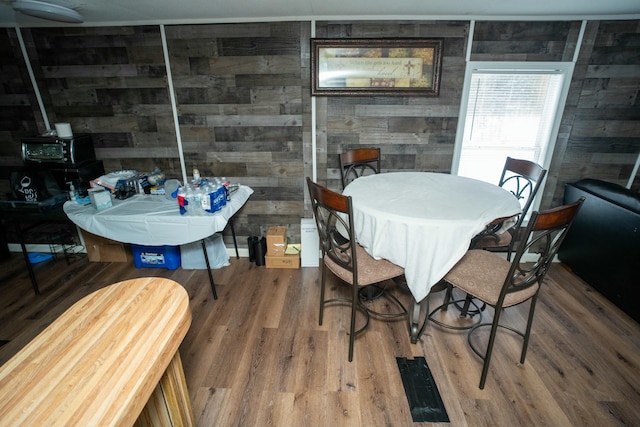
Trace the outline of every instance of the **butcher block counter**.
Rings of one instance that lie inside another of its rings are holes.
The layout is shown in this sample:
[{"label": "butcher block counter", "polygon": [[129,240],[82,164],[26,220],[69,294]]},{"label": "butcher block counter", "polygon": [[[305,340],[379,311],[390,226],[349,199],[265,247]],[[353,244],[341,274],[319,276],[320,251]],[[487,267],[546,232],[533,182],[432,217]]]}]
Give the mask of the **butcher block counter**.
[{"label": "butcher block counter", "polygon": [[110,285],[83,298],[72,306],[11,359],[0,368],[0,426],[99,426],[194,425],[194,420],[178,349],[191,323],[188,294],[182,286],[169,279],[149,277],[129,280]]}]

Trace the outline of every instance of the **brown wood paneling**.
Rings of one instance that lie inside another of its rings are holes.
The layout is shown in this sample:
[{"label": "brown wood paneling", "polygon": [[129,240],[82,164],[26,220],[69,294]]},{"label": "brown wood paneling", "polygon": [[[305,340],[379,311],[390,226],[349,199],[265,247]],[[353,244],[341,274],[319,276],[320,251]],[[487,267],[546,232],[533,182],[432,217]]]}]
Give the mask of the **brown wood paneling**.
[{"label": "brown wood paneling", "polygon": [[473,45],[471,55],[471,59],[475,61],[571,61],[574,52],[580,26],[580,21],[517,22],[477,21],[475,27]]},{"label": "brown wood paneling", "polygon": [[225,176],[233,182],[241,182],[252,187],[255,192],[236,221],[236,230],[241,246],[249,234],[264,234],[268,225],[285,225],[291,228],[297,225],[299,238],[299,218],[304,215],[303,196],[304,161],[303,124],[310,121],[309,110],[303,107],[303,87],[309,84],[303,81],[301,40],[303,34],[309,34],[309,24],[284,22],[223,25],[167,26],[167,39],[170,55],[179,58],[179,66],[172,69],[181,123],[181,131],[187,169],[197,166],[203,176]]},{"label": "brown wood paneling", "polygon": [[[175,25],[165,26],[187,171],[199,166],[202,175],[219,175],[254,187],[255,193],[236,221],[241,246],[245,237],[277,223],[299,230],[299,217],[312,215],[308,203],[304,205],[304,177],[311,176],[315,157],[318,182],[340,189],[337,155],[346,149],[361,146],[380,146],[383,171],[416,170],[450,172],[462,92],[469,21],[402,21],[318,21],[316,37],[444,37],[443,66],[440,97],[316,97],[316,151],[312,152],[309,44],[310,22],[283,22]],[[21,29],[50,122],[69,121],[76,132],[92,132],[98,157],[104,161],[106,170],[133,169],[145,172],[159,166],[169,177],[182,179],[159,26],[102,27],[33,28]],[[543,208],[560,203],[565,183],[589,176],[625,184],[640,150],[640,59],[636,53],[640,44],[640,20],[589,21],[574,74],[542,201]],[[478,21],[475,25],[472,60],[570,61],[573,57],[581,22],[575,21]],[[21,165],[19,138],[46,130],[16,38],[15,28],[0,31],[0,166]],[[9,185],[0,175],[0,191]]]},{"label": "brown wood paneling", "polygon": [[[442,78],[440,96],[436,97],[327,97],[325,111],[319,111],[318,126],[326,129],[327,176],[326,185],[336,189],[341,188],[337,157],[343,151],[361,146],[376,146],[381,148],[382,171],[406,170],[450,171],[464,72],[464,51],[468,28],[468,22],[446,21],[400,22],[379,22],[345,23],[330,22],[318,23],[317,37],[349,38],[354,37],[444,37]],[[437,144],[438,150],[431,149],[432,144]]]},{"label": "brown wood paneling", "polygon": [[36,77],[44,83],[39,87],[48,100],[47,111],[50,122],[69,121],[74,132],[93,133],[97,156],[102,159],[113,159],[116,161],[104,163],[108,173],[110,167],[126,164],[132,169],[147,172],[142,166],[149,166],[148,158],[156,158],[165,163],[165,159],[177,159],[178,155],[174,128],[171,124],[172,118],[159,27],[151,26],[136,27],[72,28],[47,28],[30,30],[31,42],[28,46],[30,56]]},{"label": "brown wood paneling", "polygon": [[3,195],[9,190],[8,173],[7,166],[16,167],[22,165],[20,140],[22,137],[38,133],[38,126],[43,126],[36,100],[32,93],[26,66],[21,53],[17,38],[16,30],[12,28],[0,29],[0,79],[1,83],[0,88],[0,189]]},{"label": "brown wood paneling", "polygon": [[[600,179],[626,185],[640,151],[640,57],[636,51],[640,41],[640,21],[603,21],[589,22],[573,80],[563,123],[566,127],[565,141],[557,147],[554,153],[554,166],[550,171],[550,177],[556,177],[555,186],[546,188],[543,202],[546,206],[561,204],[565,184],[586,177]],[[638,189],[637,182],[634,188]]]}]

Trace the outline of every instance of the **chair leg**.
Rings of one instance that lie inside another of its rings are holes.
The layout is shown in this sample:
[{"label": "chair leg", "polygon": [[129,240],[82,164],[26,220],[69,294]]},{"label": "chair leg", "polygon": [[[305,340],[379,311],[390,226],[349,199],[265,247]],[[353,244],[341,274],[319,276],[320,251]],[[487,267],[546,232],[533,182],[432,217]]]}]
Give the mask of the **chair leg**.
[{"label": "chair leg", "polygon": [[452,297],[453,287],[454,286],[448,283],[447,282],[447,286],[443,304],[442,305],[442,309],[443,311],[447,311],[448,307],[450,304]]},{"label": "chair leg", "polygon": [[[486,303],[482,302],[482,306],[479,306],[473,302],[474,297],[470,294],[467,293],[465,299],[464,303],[461,307],[458,303],[458,301],[454,301],[453,303],[460,311],[459,317],[462,318],[469,316],[470,318],[482,313],[486,308]],[[470,311],[471,305],[472,305],[476,308]]]},{"label": "chair leg", "polygon": [[[447,283],[447,287],[446,292],[442,306],[441,311],[447,311],[448,307],[452,302],[460,311],[459,317],[463,318],[467,316],[472,317],[476,315],[481,313],[486,307],[485,303],[479,308],[473,301],[473,296],[469,294],[466,294],[465,301],[462,307],[459,306],[457,301],[453,302],[453,285]],[[472,303],[477,309],[477,310],[470,312],[468,311]]]},{"label": "chair leg", "polygon": [[322,266],[321,281],[320,299],[319,318],[319,325],[322,325],[323,321],[323,316],[325,301],[325,294],[326,272],[326,268],[324,264],[324,262]]},{"label": "chair leg", "polygon": [[356,314],[359,301],[359,290],[357,284],[353,283],[352,288],[351,314],[350,325],[349,350],[349,355],[348,359],[350,363],[353,358],[355,339],[355,334]]},{"label": "chair leg", "polygon": [[524,339],[523,346],[521,354],[520,363],[524,363],[528,347],[528,343],[529,341],[531,328],[533,320],[534,313],[537,300],[537,293],[532,299],[530,305],[529,313],[527,323],[526,330],[523,337]]},{"label": "chair leg", "polygon": [[494,345],[498,327],[499,327],[499,321],[502,310],[496,310],[491,328],[490,335],[485,354],[482,372],[479,387],[480,389],[484,389],[485,385],[492,354],[492,350]]},{"label": "chair leg", "polygon": [[463,318],[467,316],[471,301],[473,297],[469,294],[467,294],[465,298],[465,301],[460,313],[459,317]]}]

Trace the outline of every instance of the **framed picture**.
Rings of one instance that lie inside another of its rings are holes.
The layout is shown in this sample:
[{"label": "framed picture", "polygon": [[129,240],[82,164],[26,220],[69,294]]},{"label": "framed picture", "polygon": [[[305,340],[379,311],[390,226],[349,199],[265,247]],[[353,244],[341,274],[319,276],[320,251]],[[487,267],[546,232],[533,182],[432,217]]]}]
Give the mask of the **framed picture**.
[{"label": "framed picture", "polygon": [[316,38],[311,40],[311,61],[312,95],[319,96],[355,95],[438,96],[440,84],[443,40],[430,38],[356,39],[326,39]]}]

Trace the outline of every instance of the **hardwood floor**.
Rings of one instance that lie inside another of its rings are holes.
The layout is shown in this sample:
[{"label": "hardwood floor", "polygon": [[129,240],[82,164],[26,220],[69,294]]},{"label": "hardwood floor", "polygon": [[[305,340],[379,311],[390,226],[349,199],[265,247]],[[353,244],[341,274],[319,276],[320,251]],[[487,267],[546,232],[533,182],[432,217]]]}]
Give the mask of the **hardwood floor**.
[{"label": "hardwood floor", "polygon": [[[410,344],[406,321],[371,320],[368,329],[356,339],[354,361],[347,362],[348,340],[348,308],[336,305],[326,309],[324,326],[318,326],[319,275],[317,267],[294,270],[259,268],[244,258],[231,260],[231,266],[214,271],[219,298],[214,302],[205,270],[136,269],[132,263],[90,263],[84,258],[68,266],[64,260],[39,265],[36,272],[43,295],[35,297],[21,256],[13,254],[10,260],[0,263],[0,341],[9,341],[0,348],[0,364],[7,360],[48,324],[81,297],[117,281],[140,276],[162,276],[176,280],[188,290],[194,320],[180,350],[198,426],[394,426],[426,425],[430,423],[413,423],[395,357],[425,357],[444,401],[452,426],[506,426],[529,425],[568,426],[640,426],[640,326],[560,264],[553,265],[540,296],[526,363],[518,364],[521,341],[506,332],[499,335],[485,390],[478,389],[481,361],[469,348],[465,333],[447,330],[430,323],[417,344]],[[521,325],[527,306],[511,308],[504,320]],[[335,293],[347,289],[333,281]],[[409,295],[397,288],[404,301],[409,302]]]}]

